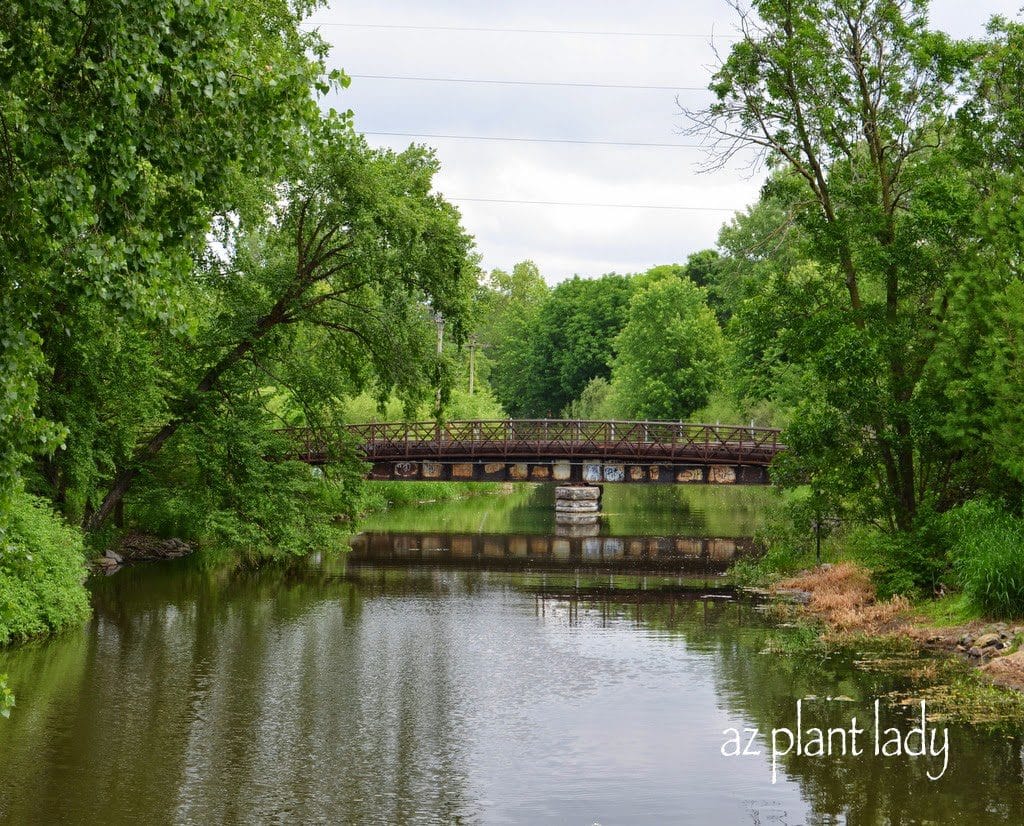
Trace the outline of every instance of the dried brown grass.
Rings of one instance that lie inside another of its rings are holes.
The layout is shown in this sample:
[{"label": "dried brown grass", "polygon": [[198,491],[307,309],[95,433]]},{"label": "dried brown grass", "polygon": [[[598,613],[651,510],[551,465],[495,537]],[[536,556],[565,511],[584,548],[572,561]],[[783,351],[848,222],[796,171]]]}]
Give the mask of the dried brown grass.
[{"label": "dried brown grass", "polygon": [[804,591],[810,594],[807,610],[821,619],[834,630],[847,633],[877,633],[891,630],[904,622],[911,605],[904,597],[895,597],[888,601],[878,603],[868,570],[854,564],[845,562],[827,567],[819,567],[778,583],[775,589]]}]

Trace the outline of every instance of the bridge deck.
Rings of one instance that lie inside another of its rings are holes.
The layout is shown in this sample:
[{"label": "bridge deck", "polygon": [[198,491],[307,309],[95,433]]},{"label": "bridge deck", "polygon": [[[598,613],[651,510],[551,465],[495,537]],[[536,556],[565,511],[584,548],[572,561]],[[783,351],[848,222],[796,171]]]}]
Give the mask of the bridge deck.
[{"label": "bridge deck", "polygon": [[[518,462],[599,461],[656,464],[740,465],[766,468],[782,449],[778,429],[669,422],[589,421],[542,419],[538,420],[488,420],[474,421],[353,424],[345,428],[346,437],[360,445],[367,460],[376,464],[388,462]],[[308,429],[293,430],[302,460],[315,464],[326,462],[330,453],[321,438]]]}]

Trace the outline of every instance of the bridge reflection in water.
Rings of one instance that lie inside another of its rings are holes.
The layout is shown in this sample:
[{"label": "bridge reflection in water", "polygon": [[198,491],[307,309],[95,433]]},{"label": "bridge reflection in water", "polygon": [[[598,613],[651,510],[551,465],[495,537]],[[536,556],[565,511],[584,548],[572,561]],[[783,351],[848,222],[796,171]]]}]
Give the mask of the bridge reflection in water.
[{"label": "bridge reflection in water", "polygon": [[363,533],[352,538],[348,564],[356,566],[425,566],[522,571],[648,572],[721,577],[738,558],[755,553],[755,542],[750,538],[660,537],[642,536],[582,536],[567,530],[564,536],[460,533],[376,532]]}]

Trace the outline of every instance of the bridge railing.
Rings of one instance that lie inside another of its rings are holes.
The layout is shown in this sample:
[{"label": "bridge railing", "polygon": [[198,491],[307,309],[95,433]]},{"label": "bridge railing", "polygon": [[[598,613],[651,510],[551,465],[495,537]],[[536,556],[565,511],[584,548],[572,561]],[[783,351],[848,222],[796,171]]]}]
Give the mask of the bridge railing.
[{"label": "bridge railing", "polygon": [[[751,461],[766,465],[782,448],[778,429],[657,421],[526,419],[506,419],[445,422],[386,422],[347,425],[344,429],[352,440],[361,444],[368,458],[418,457],[521,458],[532,456],[567,457],[603,456],[611,458],[656,460],[681,459]],[[304,448],[307,453],[318,450],[314,439],[307,438]]]}]

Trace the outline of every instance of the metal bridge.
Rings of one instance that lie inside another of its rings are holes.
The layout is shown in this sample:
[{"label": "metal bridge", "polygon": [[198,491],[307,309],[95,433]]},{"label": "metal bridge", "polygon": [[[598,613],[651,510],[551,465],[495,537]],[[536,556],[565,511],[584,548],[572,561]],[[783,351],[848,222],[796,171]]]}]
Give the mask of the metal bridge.
[{"label": "metal bridge", "polygon": [[[453,481],[524,481],[598,484],[603,482],[721,484],[768,484],[768,465],[783,450],[778,429],[655,421],[590,421],[550,419],[355,424],[344,427],[346,439],[358,445],[371,466],[370,479]],[[288,430],[297,446],[299,459],[315,466],[328,463],[332,450],[312,429]]]}]

